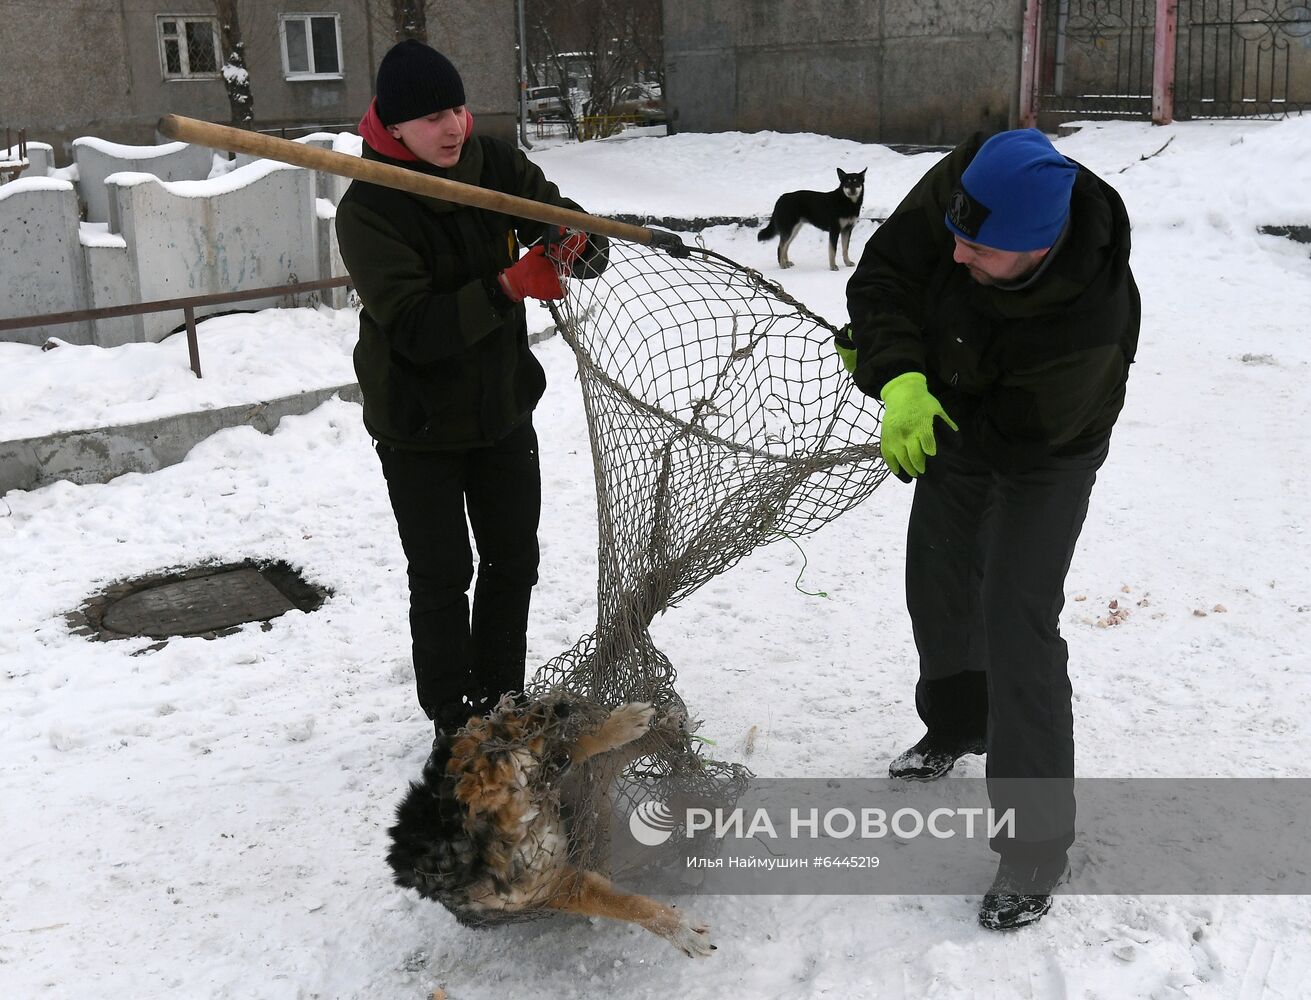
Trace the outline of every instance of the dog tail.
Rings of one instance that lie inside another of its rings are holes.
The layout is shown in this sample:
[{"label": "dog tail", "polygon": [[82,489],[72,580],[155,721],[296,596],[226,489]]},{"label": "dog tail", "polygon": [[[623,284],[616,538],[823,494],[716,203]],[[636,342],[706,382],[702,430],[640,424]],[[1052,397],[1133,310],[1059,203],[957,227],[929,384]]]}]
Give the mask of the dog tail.
[{"label": "dog tail", "polygon": [[778,233],[774,219],[771,215],[769,223],[757,236],[758,241],[764,242],[776,236]]}]

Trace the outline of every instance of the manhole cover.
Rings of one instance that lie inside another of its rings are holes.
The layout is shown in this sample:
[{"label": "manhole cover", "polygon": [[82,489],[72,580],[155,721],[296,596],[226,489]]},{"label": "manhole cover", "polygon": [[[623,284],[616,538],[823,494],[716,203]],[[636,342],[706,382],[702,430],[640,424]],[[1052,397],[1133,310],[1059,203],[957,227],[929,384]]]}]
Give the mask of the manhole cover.
[{"label": "manhole cover", "polygon": [[158,638],[199,634],[222,629],[246,622],[273,619],[294,608],[294,604],[254,569],[243,569],[156,586],[124,597],[109,607],[102,621],[103,628],[125,635],[144,635]]},{"label": "manhole cover", "polygon": [[69,621],[77,631],[103,640],[136,636],[164,639],[180,636],[215,636],[226,634],[249,622],[268,622],[294,609],[310,612],[318,609],[330,592],[307,583],[288,564],[244,562],[237,564],[192,567],[115,584],[87,602]]}]

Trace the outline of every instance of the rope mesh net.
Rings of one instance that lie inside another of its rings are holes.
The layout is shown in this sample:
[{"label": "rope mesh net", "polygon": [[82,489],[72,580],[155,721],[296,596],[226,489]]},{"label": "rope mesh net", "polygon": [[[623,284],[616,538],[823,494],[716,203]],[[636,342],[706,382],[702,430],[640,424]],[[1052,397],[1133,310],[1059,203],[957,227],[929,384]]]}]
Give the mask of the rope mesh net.
[{"label": "rope mesh net", "polygon": [[[651,730],[632,743],[569,771],[564,779],[547,767],[537,774],[539,798],[560,805],[571,864],[622,879],[636,865],[614,860],[611,827],[645,804],[736,800],[751,775],[742,765],[708,759],[675,684],[677,671],[648,634],[653,619],[763,544],[808,534],[865,499],[888,474],[878,452],[879,406],[856,389],[831,345],[834,328],[765,277],[711,251],[692,247],[681,257],[648,247],[616,242],[610,246],[608,267],[568,279],[566,297],[552,308],[559,331],[576,356],[595,467],[599,541],[597,629],[538,669],[525,694],[538,702],[569,705],[568,714],[530,728],[563,747],[601,725],[613,707],[640,701],[655,707]],[[543,912],[530,901],[525,907],[456,913],[475,924],[523,919]],[[523,712],[505,703],[492,722]],[[502,731],[498,742],[488,731],[489,746],[515,742]],[[658,848],[641,856],[652,864],[662,858]],[[533,844],[519,845],[530,869]],[[667,849],[682,848],[677,827]]]}]

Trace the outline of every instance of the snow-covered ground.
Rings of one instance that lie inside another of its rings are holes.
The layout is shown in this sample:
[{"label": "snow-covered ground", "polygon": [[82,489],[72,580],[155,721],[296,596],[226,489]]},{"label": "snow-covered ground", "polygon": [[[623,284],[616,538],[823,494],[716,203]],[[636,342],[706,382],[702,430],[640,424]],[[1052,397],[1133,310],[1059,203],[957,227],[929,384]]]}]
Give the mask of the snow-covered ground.
[{"label": "snow-covered ground", "polygon": [[[392,805],[425,756],[430,730],[414,704],[408,658],[404,565],[380,473],[355,406],[335,400],[265,436],[246,428],[217,433],[176,467],[81,488],[65,483],[0,498],[0,823],[0,991],[5,996],[420,997],[439,984],[456,1000],[553,997],[1240,998],[1311,996],[1311,902],[1303,897],[1064,897],[1035,929],[1003,937],[976,926],[977,897],[703,897],[682,902],[713,925],[719,951],[694,963],[640,929],[564,918],[482,932],[460,928],[441,908],[393,888],[383,858]],[[1311,776],[1311,550],[1304,525],[1310,491],[1311,257],[1306,246],[1256,233],[1259,224],[1311,224],[1311,117],[1276,124],[1092,125],[1057,145],[1118,185],[1135,223],[1133,264],[1144,298],[1143,334],[1126,404],[1069,577],[1063,629],[1071,648],[1080,774],[1090,776]],[[678,668],[681,692],[721,754],[765,776],[876,775],[920,730],[913,710],[914,653],[902,600],[902,544],[911,491],[890,480],[861,507],[804,540],[807,597],[793,586],[803,558],[790,544],[763,548],[657,621],[652,635]],[[349,379],[352,316],[300,309],[202,323],[203,382],[187,371],[185,344],[53,350],[0,345],[0,438],[12,438],[313,389]],[[642,137],[533,152],[563,191],[594,211],[674,216],[764,215],[785,189],[834,186],[834,168],[869,169],[864,216],[885,216],[934,158],[805,134]],[[62,616],[109,582],[203,559],[284,558],[336,593],[323,609],[217,640],[183,639],[141,656],[146,640],[98,644],[68,634]],[[596,565],[590,452],[569,349],[556,337],[537,347],[551,384],[536,417],[544,455],[543,570],[530,624],[529,661],[544,662],[594,627]],[[707,231],[706,245],[767,274],[831,322],[845,320],[844,273],[829,273],[822,233],[799,236],[786,273],[750,229]],[[1113,599],[1133,612],[1117,627],[1098,627]],[[969,757],[956,773],[978,778],[982,764]],[[852,247],[861,247],[874,224],[860,223]]]}]

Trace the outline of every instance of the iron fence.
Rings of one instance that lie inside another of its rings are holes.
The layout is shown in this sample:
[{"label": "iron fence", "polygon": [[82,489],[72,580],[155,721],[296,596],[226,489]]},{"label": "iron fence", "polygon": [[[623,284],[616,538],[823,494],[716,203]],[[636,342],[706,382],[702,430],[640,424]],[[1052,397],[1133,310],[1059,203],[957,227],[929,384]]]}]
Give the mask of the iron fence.
[{"label": "iron fence", "polygon": [[349,276],[304,282],[295,282],[286,285],[138,303],[128,305],[6,318],[0,318],[0,331],[59,325],[182,309],[184,315],[189,353],[190,366],[197,378],[202,377],[199,355],[195,309],[204,306],[237,302],[277,296],[288,296],[340,287],[350,287],[354,283]]},{"label": "iron fence", "polygon": [[1156,0],[1059,0],[1043,4],[1041,32],[1041,69],[1038,94],[1040,110],[1090,116],[1141,117],[1151,113]]},{"label": "iron fence", "polygon": [[1180,0],[1174,100],[1176,118],[1279,117],[1311,107],[1311,9],[1306,0]]},{"label": "iron fence", "polygon": [[[1032,111],[1058,117],[1147,117],[1163,122],[1175,118],[1281,117],[1311,108],[1311,0],[1030,0],[1036,7],[1036,43],[1025,61],[1032,80]],[[1036,68],[1028,69],[1027,59],[1036,59]]]}]

